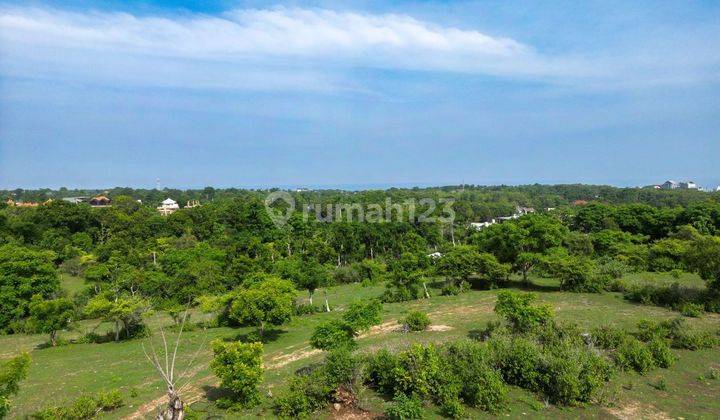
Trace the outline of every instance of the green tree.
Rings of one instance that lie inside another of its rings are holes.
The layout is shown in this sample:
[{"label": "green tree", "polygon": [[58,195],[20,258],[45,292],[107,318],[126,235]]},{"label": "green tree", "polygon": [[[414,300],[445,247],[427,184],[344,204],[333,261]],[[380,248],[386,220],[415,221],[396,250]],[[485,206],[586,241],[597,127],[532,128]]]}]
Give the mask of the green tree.
[{"label": "green tree", "polygon": [[50,339],[52,346],[56,346],[56,337],[57,331],[65,329],[69,326],[75,314],[75,308],[71,300],[65,298],[61,298],[50,300],[45,300],[39,295],[35,295],[32,299],[29,308],[31,324],[37,332],[46,333],[50,335]]},{"label": "green tree", "polygon": [[126,337],[129,338],[141,328],[142,324],[142,314],[147,311],[149,304],[147,301],[137,296],[121,295],[113,295],[109,292],[104,292],[89,300],[84,310],[87,316],[100,318],[106,321],[114,323],[115,335],[115,342],[120,340],[121,326],[125,331]]},{"label": "green tree", "polygon": [[224,342],[216,339],[212,344],[214,357],[209,366],[213,372],[221,381],[221,386],[233,393],[232,399],[222,399],[218,401],[221,405],[228,407],[236,405],[243,407],[255,406],[260,400],[259,386],[263,378],[262,355],[263,347],[262,343]]},{"label": "green tree", "polygon": [[291,319],[296,291],[292,282],[275,277],[271,277],[260,282],[252,284],[246,289],[241,289],[234,291],[230,305],[229,318],[241,324],[257,326],[259,335],[262,341],[266,324],[281,325]]},{"label": "green tree", "polygon": [[521,273],[523,277],[523,282],[528,283],[528,273],[536,266],[542,262],[543,258],[543,254],[535,253],[525,252],[518,255],[515,262],[514,267],[517,271]]},{"label": "green tree", "polygon": [[498,298],[494,310],[499,315],[505,318],[515,332],[529,332],[546,323],[553,317],[552,310],[548,305],[542,305],[536,306],[532,304],[538,296],[532,293],[520,293],[507,290],[504,290],[498,293]]},{"label": "green tree", "polygon": [[720,237],[704,237],[704,238],[694,241],[689,247],[685,257],[686,262],[691,269],[699,273],[702,278],[707,281],[709,289],[720,290]]},{"label": "green tree", "polygon": [[19,384],[27,375],[31,360],[29,354],[25,353],[24,354],[0,363],[0,419],[6,417],[10,410],[10,397],[18,393],[19,388]]},{"label": "green tree", "polygon": [[45,298],[50,298],[59,291],[59,279],[57,271],[53,263],[54,253],[45,251],[36,251],[16,245],[9,244],[0,247],[0,330],[4,330],[10,322],[24,318],[27,314],[32,296],[37,294]]}]

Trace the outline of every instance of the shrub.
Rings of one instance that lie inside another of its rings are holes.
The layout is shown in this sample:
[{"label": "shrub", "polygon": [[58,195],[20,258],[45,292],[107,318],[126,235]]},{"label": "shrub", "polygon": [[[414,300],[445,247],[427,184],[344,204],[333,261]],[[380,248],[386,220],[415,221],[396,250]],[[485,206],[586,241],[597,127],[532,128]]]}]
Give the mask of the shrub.
[{"label": "shrub", "polygon": [[395,393],[396,383],[394,372],[398,363],[397,356],[391,353],[387,349],[382,349],[373,355],[369,356],[366,365],[366,375],[368,382],[374,386],[379,391],[386,395],[391,396]]},{"label": "shrub", "polygon": [[262,343],[248,343],[236,342],[226,343],[216,339],[212,344],[214,357],[210,364],[210,368],[221,381],[221,386],[232,392],[232,399],[224,398],[218,401],[220,405],[229,407],[237,405],[241,407],[249,407],[258,403],[260,395],[258,387],[263,378],[262,355],[263,347]]},{"label": "shrub", "polygon": [[684,303],[680,305],[678,309],[683,316],[692,317],[701,317],[703,312],[704,306],[699,304],[693,303]]},{"label": "shrub", "polygon": [[463,401],[469,405],[492,413],[496,413],[504,409],[508,402],[508,388],[502,380],[502,375],[490,365],[491,356],[486,346],[471,341],[462,341],[451,344],[444,348],[444,359],[456,377],[460,385],[459,394]]},{"label": "shrub", "polygon": [[705,331],[698,331],[687,325],[683,318],[675,318],[675,319],[664,321],[657,323],[646,320],[641,320],[638,324],[639,331],[637,337],[644,341],[649,341],[654,338],[657,337],[670,339],[671,347],[692,350],[696,350],[705,348],[709,348],[717,344],[718,339],[709,332]]},{"label": "shrub", "polygon": [[506,338],[494,339],[488,341],[491,350],[492,358],[492,365],[501,373],[503,378],[507,383],[531,390],[539,390],[541,379],[540,369],[543,359],[543,355],[539,346],[526,338],[520,337],[516,337],[511,339]]},{"label": "shrub", "polygon": [[324,312],[324,310],[321,306],[306,304],[297,304],[294,308],[293,312],[295,316],[309,315],[317,313]]},{"label": "shrub", "polygon": [[673,353],[665,340],[659,337],[653,337],[647,344],[647,346],[650,351],[652,355],[656,365],[662,368],[668,368],[674,364],[676,360],[676,357]]},{"label": "shrub", "polygon": [[516,332],[528,332],[549,321],[552,317],[552,310],[548,305],[534,306],[531,303],[536,299],[536,295],[532,293],[521,293],[504,290],[498,293],[498,298],[494,309],[497,314],[505,318],[508,322],[512,330]]},{"label": "shrub", "polygon": [[435,347],[431,345],[427,346],[415,345],[409,349],[401,353],[397,357],[397,363],[394,371],[395,393],[399,392],[409,395],[415,395],[422,399],[428,398],[435,394],[441,379],[443,371],[440,355]]},{"label": "shrub", "polygon": [[382,322],[381,311],[382,313],[382,304],[379,300],[373,299],[364,303],[359,301],[354,302],[350,304],[348,310],[343,314],[342,319],[356,331],[362,331],[367,329]]},{"label": "shrub", "polygon": [[89,419],[95,417],[98,408],[97,403],[91,396],[81,396],[74,401],[66,410],[66,415],[59,416],[61,417],[73,419]]},{"label": "shrub", "polygon": [[385,411],[385,415],[391,420],[400,420],[421,419],[423,416],[423,409],[421,401],[412,397],[408,397],[403,394],[399,394],[394,398],[392,403],[388,405]]},{"label": "shrub", "polygon": [[651,351],[646,345],[637,339],[628,337],[618,347],[613,356],[617,365],[624,370],[634,370],[642,374],[646,373],[655,367],[655,360]]},{"label": "shrub", "polygon": [[628,335],[626,331],[609,326],[601,326],[592,330],[591,335],[593,344],[603,349],[609,350],[610,349],[615,349],[626,339]]},{"label": "shrub", "polygon": [[29,354],[25,353],[9,360],[0,362],[0,418],[4,418],[10,410],[10,400],[12,396],[18,393],[19,389],[19,382],[23,380],[27,375],[31,360]]},{"label": "shrub", "polygon": [[342,347],[353,348],[357,345],[354,340],[356,333],[353,327],[343,320],[332,320],[321,324],[316,327],[310,339],[310,344],[315,348],[323,350],[328,350]]},{"label": "shrub", "polygon": [[78,420],[95,418],[101,411],[111,411],[120,407],[124,404],[122,396],[119,390],[113,390],[99,393],[95,396],[82,396],[77,398],[69,406],[59,406],[47,408],[33,414],[31,417],[38,420],[50,420],[59,419]]},{"label": "shrub", "polygon": [[430,324],[430,320],[428,316],[424,313],[419,311],[412,311],[405,317],[405,324],[410,331],[424,331]]},{"label": "shrub", "polygon": [[445,284],[441,290],[441,295],[446,296],[455,296],[466,292],[470,290],[470,284],[465,281],[461,281],[457,284],[453,283]]},{"label": "shrub", "polygon": [[310,371],[292,378],[287,389],[274,400],[274,407],[275,413],[282,417],[292,418],[305,417],[322,408],[342,390],[352,392],[354,382],[358,372],[358,360],[351,355],[348,349],[344,348],[330,351],[323,363],[314,367]]}]

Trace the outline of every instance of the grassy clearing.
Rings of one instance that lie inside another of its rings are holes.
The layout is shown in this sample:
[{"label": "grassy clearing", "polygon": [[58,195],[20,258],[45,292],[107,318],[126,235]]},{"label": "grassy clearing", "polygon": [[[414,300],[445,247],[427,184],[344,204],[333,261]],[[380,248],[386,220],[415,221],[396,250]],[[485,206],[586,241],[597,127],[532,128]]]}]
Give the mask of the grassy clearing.
[{"label": "grassy clearing", "polygon": [[[162,384],[143,355],[139,340],[118,343],[69,345],[55,348],[37,349],[38,345],[48,340],[45,336],[0,336],[0,357],[8,357],[20,350],[31,350],[33,358],[30,373],[14,403],[13,417],[22,417],[47,405],[65,403],[80,395],[120,387],[126,398],[126,405],[106,417],[121,418],[137,413],[138,407],[153,408],[152,401],[163,396]],[[720,349],[693,352],[677,352],[682,359],[669,370],[658,369],[645,376],[621,374],[607,386],[606,405],[560,409],[546,405],[535,396],[520,389],[513,389],[509,417],[607,417],[611,416],[648,417],[663,414],[670,416],[715,417],[720,413],[720,379],[709,379],[710,368],[720,368]],[[473,291],[457,296],[437,296],[437,290],[431,299],[384,305],[383,314],[384,323],[359,338],[359,352],[370,352],[382,347],[400,349],[414,343],[443,342],[466,337],[489,321],[497,318],[493,312],[497,291]],[[273,332],[274,340],[266,344],[264,359],[266,367],[264,391],[275,393],[296,369],[322,359],[322,354],[309,348],[308,339],[317,324],[339,316],[350,301],[381,295],[382,286],[344,285],[328,289],[328,298],[333,312],[300,317]],[[575,322],[584,328],[606,324],[632,328],[641,317],[656,320],[672,318],[679,314],[663,308],[638,305],[626,301],[617,293],[593,294],[564,293],[558,290],[557,281],[536,278],[533,290],[539,294],[539,301],[549,303],[560,320]],[[196,364],[197,369],[183,398],[199,402],[193,407],[210,414],[219,414],[210,400],[217,396],[216,379],[209,370],[210,351],[207,343]],[[180,367],[203,341],[216,338],[231,339],[250,332],[250,328],[214,328],[206,331],[196,330],[185,333],[180,362]],[[437,331],[404,334],[394,331],[396,322],[411,310],[421,310],[428,313]],[[370,390],[360,395],[364,408],[380,413],[385,403]],[[687,319],[694,326],[715,331],[720,327],[720,316],[707,315],[698,319]],[[149,316],[148,323],[154,331],[173,322],[161,312]],[[81,335],[83,330],[97,327],[101,331],[111,326],[85,320],[76,332],[64,333],[66,337]],[[669,275],[645,273],[631,276],[630,280],[666,281]],[[661,391],[651,387],[662,376],[669,389]],[[257,408],[244,416],[272,416],[270,412]],[[324,292],[316,292],[315,303],[321,304]],[[486,417],[482,412],[468,411],[473,418]],[[680,279],[692,285],[696,280],[692,275]],[[131,388],[137,392],[137,397],[129,398]],[[429,417],[439,417],[437,412],[430,410]]]}]

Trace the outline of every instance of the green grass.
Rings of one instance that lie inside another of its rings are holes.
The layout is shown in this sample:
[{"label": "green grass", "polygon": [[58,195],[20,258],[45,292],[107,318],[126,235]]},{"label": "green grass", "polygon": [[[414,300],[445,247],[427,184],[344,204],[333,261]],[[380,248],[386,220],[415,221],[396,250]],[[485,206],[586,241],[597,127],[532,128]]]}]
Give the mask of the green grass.
[{"label": "green grass", "polygon": [[[163,395],[162,384],[143,355],[140,340],[101,344],[76,344],[54,348],[36,348],[48,339],[43,336],[0,336],[0,357],[9,357],[20,350],[31,351],[33,360],[28,379],[22,383],[19,395],[14,399],[12,417],[21,417],[49,405],[66,403],[80,395],[120,387],[126,398],[126,405],[105,417],[120,418],[135,412],[138,406]],[[621,410],[630,417],[647,417],[661,413],[674,416],[715,418],[720,412],[720,379],[707,379],[711,368],[720,368],[720,349],[678,353],[681,359],[673,368],[656,370],[645,376],[621,374],[606,387],[606,401],[602,404],[581,408],[558,408],[546,405],[535,395],[513,388],[509,417],[611,417],[611,410]],[[467,337],[472,331],[497,318],[493,311],[497,290],[473,291],[457,296],[439,296],[438,290],[432,290],[433,298],[406,303],[384,304],[383,322],[401,321],[409,310],[421,310],[429,314],[432,324],[447,326],[446,330],[406,334],[385,330],[359,339],[359,352],[368,352],[382,348],[401,349],[415,343],[440,343]],[[322,353],[309,353],[308,340],[315,326],[324,321],[338,317],[350,301],[378,296],[382,293],[382,286],[344,285],[328,289],[328,298],[333,312],[299,317],[278,329],[277,338],[265,345],[264,362],[267,367],[262,392],[277,394],[289,376],[299,368],[322,359]],[[632,329],[641,317],[656,320],[674,318],[678,313],[662,308],[638,305],[625,301],[619,293],[579,294],[559,291],[556,280],[535,279],[539,301],[551,304],[560,320],[575,322],[584,329],[599,325],[615,325]],[[206,342],[196,364],[197,369],[186,394],[200,398],[193,407],[211,414],[221,414],[207,398],[217,392],[216,380],[207,367],[212,354]],[[205,339],[231,339],[250,332],[250,328],[214,328],[206,331],[196,330],[184,334],[179,366],[183,365]],[[363,408],[382,413],[384,401],[371,391],[365,390],[360,397]],[[709,314],[699,319],[686,319],[697,328],[719,330],[720,316]],[[154,331],[173,322],[161,312],[149,317],[147,322]],[[79,325],[80,331],[62,333],[63,337],[79,336],[83,331],[97,326],[98,322],[86,321]],[[639,280],[666,281],[664,275],[642,273],[630,278]],[[232,417],[273,415],[267,409],[260,407]],[[666,379],[668,391],[659,391],[652,387],[662,377]],[[290,356],[305,356],[281,366],[277,362]],[[323,290],[315,293],[315,305],[323,303]],[[474,418],[487,417],[483,413],[470,410],[468,414]],[[440,416],[432,408],[427,411],[430,418]],[[100,324],[97,331],[109,330],[110,325]],[[137,397],[129,398],[130,389],[137,390]],[[691,284],[696,280],[688,276],[682,280]],[[704,375],[704,381],[697,380]]]},{"label": "green grass", "polygon": [[86,283],[82,277],[78,277],[72,276],[68,274],[63,273],[61,276],[61,288],[66,292],[69,297],[73,297],[87,287]]}]

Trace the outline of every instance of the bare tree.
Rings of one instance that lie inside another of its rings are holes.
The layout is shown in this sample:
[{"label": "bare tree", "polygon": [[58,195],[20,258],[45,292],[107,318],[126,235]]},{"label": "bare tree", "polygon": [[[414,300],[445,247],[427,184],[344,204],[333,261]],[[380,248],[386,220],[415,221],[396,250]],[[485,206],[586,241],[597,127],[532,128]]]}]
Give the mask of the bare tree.
[{"label": "bare tree", "polygon": [[[148,340],[150,345],[151,353],[146,352],[145,343],[142,343],[143,352],[152,365],[160,375],[166,385],[168,394],[168,403],[164,410],[158,405],[158,411],[157,420],[180,420],[184,419],[184,404],[181,398],[180,394],[189,384],[192,375],[188,375],[189,371],[203,347],[207,338],[207,334],[203,337],[203,341],[189,362],[185,369],[179,376],[175,376],[176,363],[178,350],[182,334],[188,315],[188,311],[186,308],[176,339],[174,348],[171,355],[168,348],[166,336],[161,326],[160,331],[163,344],[164,356],[163,354],[164,363],[162,363],[153,343],[152,339]],[[188,380],[181,386],[177,386],[184,377]]]}]

